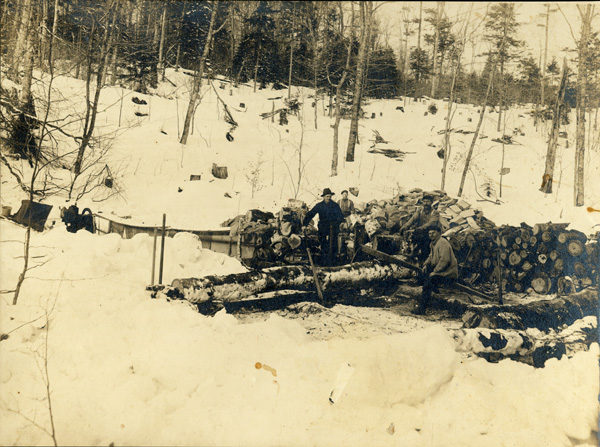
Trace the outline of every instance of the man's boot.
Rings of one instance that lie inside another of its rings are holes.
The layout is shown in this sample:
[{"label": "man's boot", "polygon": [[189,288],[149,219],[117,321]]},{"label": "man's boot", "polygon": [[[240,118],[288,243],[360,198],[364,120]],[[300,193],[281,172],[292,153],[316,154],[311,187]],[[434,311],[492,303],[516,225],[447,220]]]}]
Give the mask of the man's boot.
[{"label": "man's boot", "polygon": [[423,304],[421,300],[420,299],[414,309],[411,310],[411,313],[417,315],[424,315],[426,312],[426,308]]}]

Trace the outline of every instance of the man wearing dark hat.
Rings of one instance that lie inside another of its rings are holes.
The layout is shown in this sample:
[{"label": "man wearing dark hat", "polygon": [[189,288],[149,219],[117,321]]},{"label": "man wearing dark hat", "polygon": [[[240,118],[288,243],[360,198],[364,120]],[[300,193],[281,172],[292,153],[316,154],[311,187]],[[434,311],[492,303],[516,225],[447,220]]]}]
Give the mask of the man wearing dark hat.
[{"label": "man wearing dark hat", "polygon": [[424,314],[427,306],[430,300],[432,291],[437,291],[438,286],[452,284],[458,277],[458,264],[452,248],[450,244],[445,238],[441,237],[441,229],[440,225],[436,223],[429,226],[428,233],[430,241],[430,253],[423,265],[421,277],[422,288],[423,286],[421,297],[417,306],[412,312],[416,314]]},{"label": "man wearing dark hat", "polygon": [[322,194],[323,200],[315,205],[306,215],[303,221],[303,225],[308,225],[315,215],[319,214],[318,232],[321,250],[321,263],[324,265],[333,265],[335,257],[337,253],[337,245],[340,223],[345,220],[339,205],[331,200],[333,193],[329,188],[325,188]]}]

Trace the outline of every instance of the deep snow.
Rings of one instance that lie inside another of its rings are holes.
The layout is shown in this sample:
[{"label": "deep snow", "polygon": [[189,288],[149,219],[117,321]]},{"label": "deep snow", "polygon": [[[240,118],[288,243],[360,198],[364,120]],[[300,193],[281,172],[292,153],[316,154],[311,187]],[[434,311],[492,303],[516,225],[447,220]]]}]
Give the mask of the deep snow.
[{"label": "deep snow", "polygon": [[[11,306],[12,293],[0,294],[0,332],[10,336],[0,343],[0,444],[47,445],[49,424],[42,358],[46,357],[58,444],[109,445],[215,445],[522,445],[559,446],[590,441],[598,419],[598,344],[569,358],[550,360],[540,369],[507,360],[494,364],[460,353],[446,325],[364,309],[335,306],[331,337],[317,337],[297,321],[274,313],[264,318],[240,319],[220,311],[215,317],[204,317],[184,302],[152,301],[144,288],[150,281],[152,239],[144,234],[125,241],[116,235],[68,234],[54,209],[49,223],[56,226],[32,238],[32,263],[41,265],[30,271],[17,306]],[[185,147],[177,143],[177,106],[181,127],[187,102],[188,76],[168,70],[167,77],[179,87],[163,82],[154,97],[112,87],[103,90],[98,132],[114,136],[108,162],[125,194],[97,203],[108,191],[101,189],[77,203],[131,223],[159,224],[163,211],[170,226],[193,229],[215,228],[224,220],[253,207],[275,210],[296,194],[299,138],[303,130],[302,160],[305,164],[298,198],[314,203],[325,186],[338,192],[352,185],[360,188],[359,200],[387,198],[401,190],[439,188],[441,161],[438,157],[446,104],[437,100],[438,114],[424,116],[428,103],[407,102],[404,113],[395,109],[403,100],[371,101],[365,110],[376,119],[362,119],[355,163],[342,162],[349,122],[344,120],[340,128],[340,176],[329,178],[332,131],[319,103],[318,127],[315,131],[309,89],[295,89],[304,105],[301,123],[292,115],[286,128],[258,116],[271,110],[271,97],[287,95],[287,91],[262,90],[254,94],[250,86],[216,88],[239,124],[233,143],[225,140],[226,124],[212,88],[207,86],[196,116],[194,133]],[[485,179],[490,179],[496,191],[502,146],[494,142],[496,114],[487,115],[482,138],[473,158],[476,183],[469,172],[464,197],[497,223],[565,221],[588,233],[600,222],[600,214],[572,207],[573,132],[569,131],[569,149],[561,148],[556,165],[563,168],[558,193],[545,196],[537,190],[543,173],[544,136],[536,132],[524,110],[510,109],[506,129],[521,127],[526,136],[515,136],[520,145],[507,145],[502,205],[476,201]],[[182,277],[245,271],[235,259],[204,249],[193,235],[180,234],[166,242],[164,283]],[[12,290],[22,265],[23,229],[0,219],[0,290]],[[455,134],[447,190],[452,196],[458,188],[464,155],[472,136]],[[82,81],[58,77],[54,86],[70,104],[57,103],[58,113],[81,108]],[[378,146],[409,151],[403,163],[367,153],[374,128],[391,144]],[[17,208],[23,195],[2,166],[2,204]],[[476,108],[460,105],[451,127],[472,129],[476,120]],[[598,178],[600,153],[589,151],[586,157],[587,179]],[[600,188],[591,180],[586,191],[586,205],[600,209]],[[211,163],[228,166],[230,175],[225,181],[210,176]],[[252,199],[248,177],[259,164],[259,189]],[[304,317],[316,326],[325,324],[321,312]],[[146,99],[148,106],[133,105],[132,96]],[[52,197],[47,202],[64,206],[64,198]],[[202,181],[189,182],[189,174],[202,174]],[[118,123],[121,93],[124,98],[120,129]]]}]

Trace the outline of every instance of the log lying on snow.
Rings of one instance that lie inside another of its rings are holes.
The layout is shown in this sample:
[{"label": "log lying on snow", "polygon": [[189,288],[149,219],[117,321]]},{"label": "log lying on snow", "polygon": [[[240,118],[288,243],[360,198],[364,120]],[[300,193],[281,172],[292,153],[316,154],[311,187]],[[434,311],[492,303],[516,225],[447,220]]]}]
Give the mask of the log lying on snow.
[{"label": "log lying on snow", "polygon": [[[177,297],[185,299],[195,304],[210,301],[228,302],[241,300],[261,293],[283,289],[310,291],[315,289],[314,279],[310,266],[289,266],[275,267],[263,270],[222,276],[209,276],[198,278],[175,279],[171,286]],[[338,267],[320,268],[318,274],[324,291],[367,288],[374,284],[396,281],[410,276],[410,272],[405,268],[395,265],[380,265],[379,263],[366,261]]]},{"label": "log lying on snow", "polygon": [[519,330],[485,329],[480,328],[470,329],[461,329],[453,330],[453,337],[457,344],[457,350],[463,352],[471,352],[490,361],[499,361],[505,358],[523,362],[536,367],[543,367],[546,360],[550,358],[560,358],[564,355],[570,356],[576,352],[588,349],[591,343],[596,341],[597,325],[594,317],[589,316],[582,319],[577,320],[571,325],[559,331],[551,331],[533,334],[527,331]]},{"label": "log lying on snow", "polygon": [[542,300],[525,304],[497,306],[499,305],[472,306],[449,299],[441,304],[438,298],[436,306],[441,306],[451,309],[451,312],[462,316],[465,327],[474,327],[524,330],[528,328],[536,328],[543,331],[558,328],[565,324],[569,325],[581,318],[591,315],[596,315],[598,308],[598,291],[589,288],[569,295],[546,300]]}]

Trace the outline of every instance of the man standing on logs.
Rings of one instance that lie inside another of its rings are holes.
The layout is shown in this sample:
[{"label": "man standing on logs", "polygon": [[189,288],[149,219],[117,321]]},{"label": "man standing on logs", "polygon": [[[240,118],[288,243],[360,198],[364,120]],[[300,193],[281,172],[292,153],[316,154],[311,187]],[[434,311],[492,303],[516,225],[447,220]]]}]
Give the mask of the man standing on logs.
[{"label": "man standing on logs", "polygon": [[432,224],[428,230],[429,237],[431,241],[430,246],[430,252],[429,256],[424,263],[421,274],[422,292],[421,297],[417,306],[412,312],[415,314],[424,314],[431,297],[432,291],[437,291],[438,286],[446,284],[449,285],[455,282],[458,277],[458,268],[457,261],[450,244],[445,238],[441,237],[441,227],[437,224]]},{"label": "man standing on logs", "polygon": [[303,221],[304,226],[308,225],[315,215],[319,214],[318,233],[321,250],[321,256],[320,261],[322,265],[333,265],[338,251],[338,241],[339,227],[340,223],[344,221],[344,216],[340,207],[337,203],[331,200],[333,193],[329,188],[325,188],[322,194],[323,200],[315,205],[306,215]]},{"label": "man standing on logs", "polygon": [[352,200],[348,198],[348,191],[346,190],[341,191],[342,197],[338,203],[341,209],[343,216],[346,218],[354,212],[354,204]]},{"label": "man standing on logs", "polygon": [[422,205],[405,224],[400,227],[399,232],[402,233],[407,231],[411,231],[412,249],[412,255],[421,262],[427,253],[428,233],[429,226],[439,224],[439,213],[432,208],[433,198],[431,195],[424,195],[421,201]]}]

